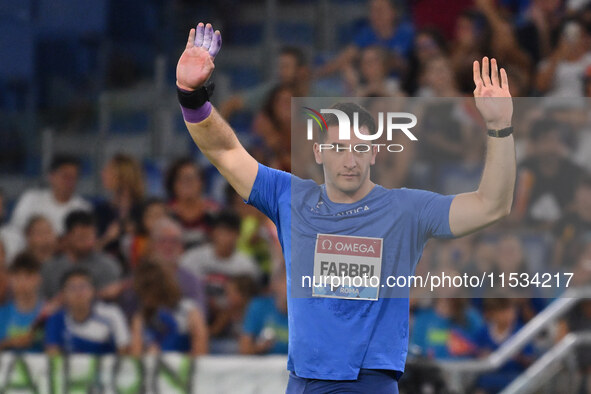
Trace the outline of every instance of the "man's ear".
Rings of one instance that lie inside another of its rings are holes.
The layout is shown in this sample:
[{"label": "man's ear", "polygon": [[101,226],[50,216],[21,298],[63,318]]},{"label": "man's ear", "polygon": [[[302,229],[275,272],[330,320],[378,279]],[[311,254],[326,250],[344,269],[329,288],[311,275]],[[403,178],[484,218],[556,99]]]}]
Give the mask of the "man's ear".
[{"label": "man's ear", "polygon": [[370,165],[375,165],[377,153],[378,153],[378,147],[376,146],[372,146],[372,157],[370,163]]},{"label": "man's ear", "polygon": [[314,155],[316,163],[320,165],[323,164],[322,157],[319,147],[319,145],[316,141],[313,146]]}]

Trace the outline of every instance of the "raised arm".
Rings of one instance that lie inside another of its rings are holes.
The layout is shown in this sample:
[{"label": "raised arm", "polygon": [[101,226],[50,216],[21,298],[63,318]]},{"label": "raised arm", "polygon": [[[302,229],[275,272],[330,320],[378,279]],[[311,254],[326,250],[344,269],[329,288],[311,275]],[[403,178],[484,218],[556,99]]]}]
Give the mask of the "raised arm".
[{"label": "raised arm", "polygon": [[[512,204],[516,173],[516,166],[515,149],[513,135],[502,137],[487,136],[487,150],[484,169],[478,190],[473,192],[458,194],[452,202],[449,215],[450,229],[455,236],[462,236],[487,226],[509,214]],[[512,100],[509,91],[507,75],[505,70],[501,69],[499,74],[496,59],[491,59],[492,74],[489,70],[489,59],[485,56],[482,61],[482,74],[478,60],[474,62],[473,68],[475,87],[474,94],[477,107],[483,117],[489,130],[501,130],[510,127],[513,109]]]},{"label": "raised arm", "polygon": [[[248,199],[258,171],[258,163],[244,148],[229,125],[207,101],[203,106],[196,108],[190,108],[182,107],[185,123],[195,143],[202,152],[219,171],[242,198]],[[210,24],[199,23],[196,29],[191,29],[186,47],[178,62],[177,69],[177,87],[183,91],[190,92],[202,88],[213,72],[214,68],[213,61],[221,46],[221,36],[219,31],[214,31]]]}]

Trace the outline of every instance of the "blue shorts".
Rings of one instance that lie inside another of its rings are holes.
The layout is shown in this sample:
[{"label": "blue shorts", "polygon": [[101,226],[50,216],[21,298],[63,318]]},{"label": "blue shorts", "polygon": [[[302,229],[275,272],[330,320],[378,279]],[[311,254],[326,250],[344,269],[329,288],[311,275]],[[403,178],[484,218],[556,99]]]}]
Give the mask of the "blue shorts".
[{"label": "blue shorts", "polygon": [[323,380],[298,377],[294,372],[290,371],[289,382],[286,390],[286,394],[304,394],[355,393],[364,394],[368,393],[377,394],[398,394],[398,380],[401,376],[401,372],[396,371],[365,369],[361,369],[357,380]]}]

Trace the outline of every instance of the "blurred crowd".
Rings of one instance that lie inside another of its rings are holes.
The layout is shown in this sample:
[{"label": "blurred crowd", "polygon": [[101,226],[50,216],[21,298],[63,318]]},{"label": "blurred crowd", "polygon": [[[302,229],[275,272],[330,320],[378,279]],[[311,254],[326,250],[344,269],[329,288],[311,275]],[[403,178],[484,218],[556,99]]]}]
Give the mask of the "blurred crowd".
[{"label": "blurred crowd", "polygon": [[[445,101],[449,97],[470,97],[473,91],[472,62],[485,56],[494,57],[507,70],[512,97],[541,97],[537,99],[516,99],[515,135],[519,167],[512,215],[482,232],[451,241],[429,241],[417,270],[444,270],[448,272],[542,273],[574,272],[571,286],[591,286],[591,119],[587,111],[591,89],[591,2],[582,0],[456,0],[442,3],[436,0],[405,1],[367,0],[367,18],[354,27],[351,42],[324,62],[310,61],[304,49],[287,45],[278,54],[276,74],[260,85],[237,92],[219,102],[218,109],[231,124],[244,113],[250,114],[248,150],[263,164],[292,171],[290,136],[292,122],[291,97],[367,96],[366,106],[375,112],[381,110],[374,97],[424,97],[420,144],[400,155],[381,155],[382,165],[373,173],[374,181],[388,187],[416,187],[451,195],[476,189],[480,178],[487,139],[478,112],[467,101]],[[103,197],[79,195],[76,190],[81,165],[75,157],[55,156],[49,168],[47,188],[29,190],[21,195],[9,216],[0,208],[4,222],[0,230],[0,350],[44,351],[50,354],[80,352],[97,354],[114,353],[138,355],[162,351],[175,351],[193,354],[263,354],[288,352],[285,270],[275,226],[222,182],[222,193],[208,188],[219,175],[199,167],[191,156],[171,162],[161,179],[166,197],[147,196],[143,166],[134,157],[117,153],[101,170]],[[550,303],[551,298],[504,293],[502,297],[429,299],[422,297],[412,299],[411,355],[431,359],[460,359],[486,357]],[[496,392],[528,367],[536,357],[571,331],[591,330],[591,302],[587,300],[493,374],[481,375],[474,390]],[[588,348],[579,357],[582,372],[591,372]]]}]

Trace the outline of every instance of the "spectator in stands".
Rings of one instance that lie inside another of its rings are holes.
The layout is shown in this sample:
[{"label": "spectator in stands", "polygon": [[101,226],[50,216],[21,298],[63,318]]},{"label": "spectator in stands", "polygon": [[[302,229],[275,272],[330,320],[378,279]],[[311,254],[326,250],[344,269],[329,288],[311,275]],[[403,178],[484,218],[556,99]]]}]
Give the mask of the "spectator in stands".
[{"label": "spectator in stands", "polygon": [[483,320],[479,313],[468,304],[469,300],[462,298],[438,298],[433,300],[435,305],[431,308],[419,311],[415,318],[410,341],[413,346],[417,346],[425,356],[437,359],[457,359],[471,357],[477,355],[477,347],[476,338],[483,326]]},{"label": "spectator in stands", "polygon": [[240,234],[240,217],[233,211],[226,210],[219,213],[214,220],[214,227],[212,231],[212,242],[203,246],[189,250],[182,256],[181,265],[194,274],[200,277],[208,278],[208,283],[212,284],[216,277],[223,277],[227,278],[238,275],[247,275],[255,280],[259,279],[260,272],[255,262],[250,258],[244,254],[236,250],[238,238]]},{"label": "spectator in stands", "polygon": [[24,252],[17,256],[9,269],[9,280],[12,296],[12,300],[0,308],[0,350],[43,351],[42,340],[42,333],[34,327],[41,317],[43,302],[39,294],[41,279],[40,270],[41,266],[38,260],[32,254]]},{"label": "spectator in stands", "polygon": [[260,211],[249,205],[244,203],[244,201],[228,183],[226,190],[226,206],[230,209],[234,210],[240,217],[240,234],[237,244],[237,250],[251,257],[257,264],[265,276],[265,282],[270,276],[272,271],[279,266],[284,264],[276,227],[272,221]]},{"label": "spectator in stands", "polygon": [[386,50],[379,46],[375,45],[361,49],[359,70],[355,69],[351,64],[344,67],[344,77],[347,88],[346,95],[358,97],[391,97],[401,95],[399,80],[388,75],[388,60]]},{"label": "spectator in stands", "polygon": [[320,68],[316,73],[319,77],[325,76],[343,70],[359,57],[360,50],[372,46],[377,45],[389,52],[388,71],[401,76],[406,72],[406,58],[409,54],[413,43],[414,29],[411,22],[404,21],[393,0],[370,0],[369,5],[369,25],[360,30],[355,36],[354,40],[332,60]]},{"label": "spectator in stands", "polygon": [[61,287],[64,307],[49,317],[45,329],[45,348],[48,355],[83,353],[98,355],[113,353],[125,354],[129,351],[130,335],[124,316],[118,307],[100,302],[95,300],[96,291],[93,282],[93,275],[83,267],[78,266],[71,269],[65,273],[61,279]]},{"label": "spectator in stands", "polygon": [[205,285],[201,278],[185,266],[181,264],[184,251],[182,234],[183,230],[175,220],[166,217],[156,221],[150,234],[150,242],[148,254],[153,261],[160,263],[165,270],[174,278],[179,285],[182,297],[191,299],[194,303],[200,306],[206,314],[207,308]]},{"label": "spectator in stands", "polygon": [[[571,286],[578,286],[582,287],[591,285],[591,236],[588,235],[585,241],[577,245],[575,256],[575,263],[572,269],[573,277]],[[564,272],[564,269],[559,271]]]},{"label": "spectator in stands", "polygon": [[287,290],[285,274],[285,270],[278,270],[277,274],[273,278],[272,283],[273,295],[269,297],[258,297],[252,300],[248,306],[242,329],[242,334],[240,338],[240,354],[287,354],[288,346]]},{"label": "spectator in stands", "polygon": [[553,266],[562,272],[575,264],[576,256],[575,254],[580,245],[586,240],[591,238],[591,175],[587,174],[580,179],[576,189],[572,208],[564,213],[560,220],[553,227],[553,233],[555,237]]},{"label": "spectator in stands", "polygon": [[[564,319],[559,322],[557,336],[557,342],[561,341],[568,333],[588,333],[591,329],[591,300],[587,299],[582,299],[575,308],[571,309]],[[581,379],[578,393],[587,393],[591,392],[591,380],[589,377],[591,374],[591,347],[588,343],[576,348],[575,352],[580,373]],[[590,283],[587,281],[586,286]],[[589,255],[586,257],[589,259]]]},{"label": "spectator in stands", "polygon": [[560,97],[580,97],[584,95],[583,84],[583,79],[586,68],[591,65],[591,53],[589,53],[589,34],[585,27],[578,20],[571,20],[564,24],[557,46],[552,53],[539,64],[536,82],[536,87],[539,92],[547,96]]},{"label": "spectator in stands", "polygon": [[181,259],[181,265],[195,275],[205,280],[207,289],[208,306],[210,321],[215,320],[217,314],[224,310],[227,304],[226,283],[233,277],[240,275],[246,275],[250,277],[258,284],[260,279],[260,271],[255,262],[249,257],[236,249],[240,231],[240,217],[232,211],[225,210],[219,213],[214,222],[214,227],[212,231],[212,244],[207,244],[187,251]]},{"label": "spectator in stands", "polygon": [[163,200],[156,198],[150,198],[142,206],[139,213],[135,218],[134,233],[129,235],[126,244],[127,248],[124,254],[132,270],[145,258],[148,251],[150,234],[153,230],[156,223],[161,219],[167,217],[167,207]]},{"label": "spectator in stands", "polygon": [[258,292],[258,287],[251,277],[244,275],[232,277],[224,284],[225,301],[222,307],[217,310],[210,325],[211,343],[211,352],[214,354],[237,354],[239,351],[239,340],[247,306],[250,301]]},{"label": "spectator in stands", "polygon": [[318,89],[315,85],[311,84],[311,79],[310,70],[304,52],[299,48],[290,46],[286,46],[280,50],[277,60],[277,78],[262,83],[255,87],[239,93],[232,96],[220,106],[220,113],[228,120],[235,112],[243,110],[254,113],[262,109],[272,90],[279,85],[292,85],[296,91],[294,95],[299,97],[312,96],[323,96],[327,93]]},{"label": "spectator in stands", "polygon": [[564,141],[565,135],[571,131],[564,124],[551,119],[540,119],[533,124],[529,135],[531,146],[529,156],[518,167],[517,173],[516,194],[512,211],[509,218],[515,222],[524,221],[525,224],[530,225],[547,227],[560,218],[567,207],[573,200],[575,190],[583,171],[580,167],[570,161],[567,147]]},{"label": "spectator in stands", "polygon": [[141,263],[134,275],[134,287],[140,299],[140,309],[134,316],[132,320],[132,335],[131,350],[133,355],[140,356],[145,353],[151,354],[166,351],[189,353],[194,356],[208,353],[208,333],[205,318],[200,309],[191,299],[183,298],[177,283],[174,278],[161,264],[147,261]]},{"label": "spectator in stands", "polygon": [[447,56],[448,52],[447,44],[444,38],[439,31],[433,28],[428,28],[418,31],[414,38],[413,50],[409,60],[409,70],[403,83],[402,88],[408,95],[415,96],[420,83],[421,73],[425,68],[428,62],[432,59]]},{"label": "spectator in stands", "polygon": [[[522,328],[517,319],[517,310],[511,298],[488,298],[484,300],[484,306],[486,325],[480,332],[477,337],[479,352],[480,357],[485,357],[495,351]],[[496,393],[500,391],[519,375],[533,362],[534,352],[533,346],[531,344],[527,346],[498,369],[494,371],[480,376],[476,384],[477,393]]]},{"label": "spectator in stands", "polygon": [[5,253],[6,261],[12,262],[17,253],[21,251],[24,246],[24,242],[21,230],[6,222],[5,200],[4,191],[0,188],[0,241],[3,242],[5,248],[4,253]]},{"label": "spectator in stands", "polygon": [[121,270],[117,262],[106,254],[97,250],[97,241],[95,220],[91,212],[77,210],[69,213],[65,220],[65,232],[63,246],[63,252],[46,263],[42,265],[43,295],[49,299],[57,296],[61,288],[60,280],[65,273],[74,267],[86,269],[91,277],[100,298],[114,298],[120,290],[120,282]]},{"label": "spectator in stands", "polygon": [[133,218],[139,210],[144,198],[144,184],[142,168],[139,162],[131,156],[123,154],[116,154],[105,165],[101,173],[101,177],[104,190],[107,194],[107,199],[96,204],[94,212],[97,219],[97,226],[99,237],[99,247],[116,257],[123,263],[124,261],[121,242],[124,236],[133,232]]},{"label": "spectator in stands", "polygon": [[44,217],[39,215],[35,215],[30,219],[25,228],[26,246],[26,250],[34,256],[39,263],[43,264],[50,260],[53,257],[57,250],[57,237],[50,222]]},{"label": "spectator in stands", "polygon": [[296,94],[292,85],[279,85],[271,91],[262,109],[255,117],[253,124],[253,130],[260,138],[262,143],[270,149],[272,154],[273,167],[287,171],[291,170],[291,98]]},{"label": "spectator in stands", "polygon": [[462,93],[471,94],[474,88],[472,73],[474,59],[479,59],[486,55],[490,55],[491,33],[490,26],[483,14],[475,10],[463,10],[456,20],[455,36],[453,41],[450,45],[450,57],[452,69],[458,83],[457,87]]},{"label": "spectator in stands", "polygon": [[169,208],[173,217],[178,220],[182,227],[185,247],[192,247],[204,243],[207,239],[208,232],[210,228],[210,215],[218,210],[218,205],[214,202],[204,197],[203,192],[203,174],[191,158],[182,158],[175,161],[168,170],[165,181],[165,187],[169,201]]},{"label": "spectator in stands", "polygon": [[11,220],[11,224],[19,231],[24,231],[26,225],[32,216],[37,215],[41,215],[45,217],[49,220],[57,234],[61,236],[64,232],[64,219],[71,212],[77,210],[90,210],[91,208],[88,202],[81,197],[75,194],[79,175],[79,163],[77,159],[69,156],[55,156],[52,161],[49,170],[49,179],[50,189],[44,189],[29,190],[22,195],[15,207]]},{"label": "spectator in stands", "polygon": [[533,64],[538,64],[540,60],[550,56],[555,38],[562,22],[561,0],[530,0],[528,9],[522,13],[523,17],[518,17],[515,28],[516,33],[519,44],[528,54],[532,60]]}]

